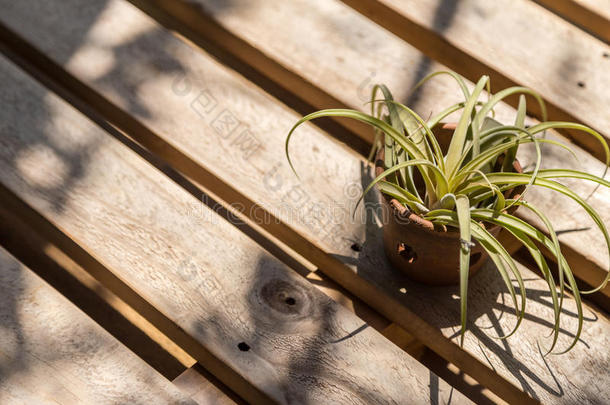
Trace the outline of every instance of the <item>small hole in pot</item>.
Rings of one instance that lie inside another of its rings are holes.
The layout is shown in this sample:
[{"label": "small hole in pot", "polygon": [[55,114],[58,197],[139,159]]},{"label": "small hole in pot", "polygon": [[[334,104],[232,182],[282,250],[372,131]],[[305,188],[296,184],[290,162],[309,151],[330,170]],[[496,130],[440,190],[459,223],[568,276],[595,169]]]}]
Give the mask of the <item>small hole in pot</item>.
[{"label": "small hole in pot", "polygon": [[351,246],[351,248],[353,251],[360,252],[362,250],[362,246],[361,245],[357,243],[353,243]]},{"label": "small hole in pot", "polygon": [[250,346],[246,343],[245,342],[241,342],[237,345],[239,350],[243,352],[246,352],[250,350]]},{"label": "small hole in pot", "polygon": [[285,303],[291,306],[296,304],[296,300],[294,298],[290,297],[289,297],[285,299]]},{"label": "small hole in pot", "polygon": [[415,251],[408,245],[407,245],[402,242],[398,244],[397,249],[397,253],[410,264],[415,262],[417,259],[417,255]]},{"label": "small hole in pot", "polygon": [[578,83],[577,81],[577,84],[580,88],[584,88],[585,87],[585,83],[583,81],[579,81]]}]

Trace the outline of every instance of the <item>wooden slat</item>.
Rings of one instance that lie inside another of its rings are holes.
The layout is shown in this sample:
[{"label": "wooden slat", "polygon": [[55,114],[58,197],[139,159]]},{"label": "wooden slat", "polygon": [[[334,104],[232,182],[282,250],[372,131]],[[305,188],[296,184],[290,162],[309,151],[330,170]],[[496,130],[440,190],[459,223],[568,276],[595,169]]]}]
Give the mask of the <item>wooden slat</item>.
[{"label": "wooden slat", "polygon": [[[296,162],[304,182],[300,185],[284,163],[283,142],[285,131],[297,118],[260,91],[220,66],[206,55],[193,52],[164,36],[162,48],[166,52],[159,52],[159,39],[155,37],[154,50],[145,51],[146,38],[132,44],[121,38],[119,16],[112,19],[104,19],[93,29],[109,43],[125,43],[123,54],[138,55],[138,59],[128,58],[122,70],[143,72],[153,66],[179,66],[179,72],[157,73],[154,80],[141,84],[136,92],[126,90],[125,76],[110,72],[102,79],[90,80],[92,64],[77,63],[78,53],[66,67],[70,71],[140,119],[147,127],[139,126],[103,100],[82,89],[75,89],[121,127],[140,129],[130,133],[141,142],[165,158],[195,181],[208,184],[226,200],[243,204],[252,215],[262,214],[262,206],[252,204],[257,201],[289,223],[290,228],[272,221],[261,223],[264,227],[320,267],[324,272],[468,373],[511,402],[526,400],[519,390],[498,375],[510,379],[538,397],[558,400],[552,395],[559,392],[544,382],[553,378],[535,349],[535,340],[541,333],[535,321],[520,330],[520,342],[500,346],[486,340],[497,374],[483,364],[486,360],[477,339],[486,336],[476,328],[477,336],[468,336],[466,353],[446,340],[454,335],[458,309],[450,288],[430,290],[414,284],[392,271],[380,249],[380,231],[374,222],[352,223],[343,218],[335,218],[333,231],[323,224],[307,223],[294,214],[304,212],[314,201],[328,207],[344,207],[348,198],[342,196],[346,183],[359,185],[370,180],[368,170],[361,158],[311,127],[304,128],[295,139],[294,147],[302,152]],[[227,134],[213,124],[219,113],[239,112],[241,125],[266,143],[245,156],[234,142],[243,131]],[[472,291],[488,291],[493,298],[501,302],[502,281],[488,268],[487,277],[473,278]],[[64,49],[42,33],[30,32],[27,36],[58,62],[64,59]],[[489,311],[490,302],[482,293],[471,298],[473,319]],[[586,397],[584,385],[565,393],[566,404],[576,397]],[[580,359],[591,359],[585,352],[599,348],[601,344],[592,344],[589,349],[581,347],[571,354]],[[524,277],[532,279],[532,289],[544,290],[542,282],[527,269],[523,269]],[[533,314],[544,314],[548,307],[532,300],[529,311]],[[589,325],[585,338],[589,343],[604,338]],[[569,383],[571,376],[562,372],[557,378],[562,387]],[[59,24],[51,30],[68,43],[71,37],[63,35]],[[561,369],[566,357],[553,359],[552,367]],[[119,15],[129,15],[131,29],[138,26],[135,17],[124,11]],[[358,254],[350,248],[355,241],[365,248]],[[506,333],[510,320],[505,315],[500,320]],[[608,325],[601,317],[594,325],[603,329]],[[67,10],[62,16],[82,12],[83,8]],[[413,314],[412,310],[434,324],[434,328]],[[307,195],[306,206],[301,206],[298,196]],[[305,161],[319,170],[306,170]],[[191,159],[197,159],[201,167],[194,167]],[[96,50],[103,51],[104,45],[95,45]],[[72,15],[71,20],[88,19]],[[218,177],[209,176],[213,168]],[[229,183],[243,191],[238,193]],[[110,55],[117,50],[105,49]],[[13,20],[24,20],[14,14]],[[103,22],[111,25],[105,30]],[[158,134],[168,134],[165,139]]]},{"label": "wooden slat", "polygon": [[575,24],[606,42],[610,42],[610,1],[606,0],[533,0],[556,13],[565,19]]},{"label": "wooden slat", "polygon": [[209,380],[215,378],[202,367],[198,364],[189,368],[172,381],[180,390],[190,398],[202,405],[225,405],[246,404],[242,401],[237,398],[232,398],[228,396]]},{"label": "wooden slat", "polygon": [[[11,207],[7,198],[4,194],[0,206],[0,221],[3,225],[0,229],[0,244],[12,255],[34,272],[106,330],[120,341],[124,345],[169,380],[174,379],[187,368],[192,366],[196,361],[134,309],[89,273],[90,267],[86,270],[69,256],[58,245],[45,237],[45,230],[40,227],[32,228],[14,214],[18,210]],[[0,183],[3,192],[5,188]]]},{"label": "wooden slat", "polygon": [[[413,86],[428,73],[449,68],[433,60],[338,0],[298,0],[271,5],[263,0],[235,0],[230,8],[224,7],[222,3],[209,0],[130,0],[134,4],[159,18],[164,18],[154,10],[159,9],[176,20],[163,22],[191,40],[205,47],[220,47],[253,68],[275,80],[300,96],[317,109],[345,107],[369,111],[370,91],[375,83],[384,83],[393,91],[395,98],[408,104],[424,117],[438,110],[439,106],[462,101],[463,97],[453,81],[442,77],[424,86],[422,92],[410,94]],[[501,102],[495,110],[499,119],[514,119],[514,109]],[[370,127],[365,126],[359,136],[371,143],[373,138]],[[317,98],[309,95],[305,88],[308,84],[314,86],[320,94]],[[283,23],[293,16],[298,16],[291,25]],[[281,74],[282,68],[291,74]],[[256,20],[258,24],[247,24]],[[255,49],[259,54],[253,55]]]},{"label": "wooden slat", "polygon": [[[386,83],[400,100],[404,101],[425,117],[460,99],[460,92],[450,80],[437,80],[429,83],[417,95],[409,95],[411,87],[427,73],[448,68],[426,58],[423,54],[344,5],[334,1],[294,1],[271,5],[264,1],[234,2],[229,11],[218,2],[200,0],[195,2],[151,0],[133,2],[145,9],[147,4],[154,4],[179,21],[174,27],[195,42],[206,43],[215,40],[219,46],[253,68],[288,87],[318,108],[345,107],[368,110],[364,102],[368,98],[372,85],[377,82]],[[557,210],[557,195],[542,192],[529,195],[528,200],[548,213],[560,230],[579,229],[579,232],[566,232],[561,235],[568,259],[573,264],[577,275],[591,286],[597,286],[608,272],[608,255],[598,253],[607,250],[603,236],[594,226],[574,226],[576,210]],[[579,159],[584,169],[595,174],[603,173],[603,166],[582,149],[575,147]],[[544,155],[547,167],[566,167],[572,163],[566,156],[549,149]],[[591,201],[606,222],[610,222],[610,207],[602,190]],[[502,103],[496,107],[497,118],[506,123],[513,122],[516,113],[512,107]],[[592,190],[587,183],[575,182],[572,188],[584,197]],[[319,93],[327,96],[308,97],[310,83],[316,83]],[[358,133],[362,138],[370,141],[373,132],[368,128]],[[359,38],[366,38],[365,46],[345,46],[346,42],[357,44]],[[532,154],[521,154],[522,162],[527,165],[532,161]],[[298,24],[283,24],[287,20],[299,15]],[[524,217],[539,226],[534,217],[522,211]],[[610,285],[601,292],[606,299],[610,298]],[[564,138],[554,133],[555,139],[565,142]],[[591,243],[577,243],[584,237]]]},{"label": "wooden slat", "polygon": [[[542,7],[528,0],[504,0],[496,1],[472,0],[457,2],[434,0],[408,2],[403,0],[343,0],[348,4],[431,57],[472,80],[477,80],[483,73],[492,77],[492,86],[497,89],[517,84],[528,86],[538,91],[548,103],[548,111],[552,119],[581,122],[594,128],[610,139],[610,118],[603,108],[610,103],[610,94],[603,89],[610,87],[610,60],[603,56],[610,51],[610,46],[588,35]],[[601,160],[604,156],[597,141],[576,131],[565,131],[573,140]],[[529,103],[528,112],[539,117],[540,111],[535,103]],[[513,97],[511,104],[516,105],[517,100]]]},{"label": "wooden slat", "polygon": [[106,404],[130,403],[165,404],[194,404],[166,379],[149,366],[65,298],[0,247],[0,315],[2,331],[0,335],[0,404],[81,404],[85,403]]},{"label": "wooden slat", "polygon": [[[423,400],[437,393],[428,391],[430,372],[347,310],[327,297],[193,197],[70,107],[3,59],[2,130],[0,157],[3,184],[37,210],[62,233],[78,243],[125,284],[176,324],[177,333],[162,329],[171,339],[185,332],[196,341],[182,347],[230,388],[253,403],[327,401],[342,403],[400,402],[405,395]],[[110,11],[135,23],[133,11],[117,1]],[[442,383],[437,394],[461,402],[468,400]],[[34,119],[23,120],[25,112]]]}]

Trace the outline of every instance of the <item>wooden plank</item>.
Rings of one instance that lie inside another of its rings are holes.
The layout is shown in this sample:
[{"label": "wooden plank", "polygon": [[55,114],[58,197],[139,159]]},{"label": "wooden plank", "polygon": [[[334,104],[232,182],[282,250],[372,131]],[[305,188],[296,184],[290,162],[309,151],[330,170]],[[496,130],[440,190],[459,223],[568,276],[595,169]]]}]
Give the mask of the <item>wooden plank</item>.
[{"label": "wooden plank", "polygon": [[[183,330],[196,341],[182,347],[230,388],[253,403],[327,401],[342,403],[400,402],[406,395],[424,400],[433,395],[469,403],[465,398],[442,382],[438,392],[428,390],[430,372],[347,310],[327,297],[189,194],[66,104],[3,59],[2,130],[0,160],[2,183],[42,214],[43,218],[77,243],[125,284],[176,324],[178,333],[159,328],[172,339]],[[126,18],[134,17],[122,2],[112,4]],[[26,113],[34,119],[22,120]]]},{"label": "wooden plank", "polygon": [[214,377],[198,364],[189,368],[172,381],[178,388],[190,398],[202,405],[227,405],[246,404],[238,398],[233,398],[227,395],[209,380],[214,380]]},{"label": "wooden plank", "polygon": [[[440,107],[459,101],[460,93],[450,79],[431,82],[415,95],[409,95],[411,87],[427,73],[448,68],[427,58],[415,49],[339,2],[327,1],[295,1],[272,5],[263,1],[234,2],[229,11],[221,3],[202,0],[190,2],[178,1],[152,0],[132,2],[152,13],[145,5],[153,4],[163,9],[166,14],[182,23],[171,26],[197,43],[216,40],[219,46],[262,73],[267,72],[281,84],[288,85],[294,92],[307,97],[309,92],[305,90],[310,83],[317,83],[318,92],[325,92],[326,97],[311,97],[307,100],[318,108],[344,107],[367,110],[366,101],[374,82],[386,83],[400,100],[405,101],[423,116],[438,112]],[[568,232],[560,234],[566,253],[578,276],[591,286],[597,286],[606,275],[609,267],[607,256],[598,253],[606,250],[604,238],[593,226],[574,226],[575,220],[571,210],[556,210],[558,200],[554,194],[539,192],[528,196],[529,200],[547,212],[559,229],[582,229],[578,232]],[[584,170],[597,174],[603,172],[603,166],[582,149],[574,147]],[[605,191],[600,191],[591,201],[606,222],[610,222],[610,205],[604,202]],[[563,167],[570,164],[570,159],[549,149],[544,158],[548,167]],[[512,107],[501,102],[496,109],[497,118],[508,123],[513,121],[516,113]],[[573,185],[575,191],[584,196],[590,193],[590,186],[576,181]],[[366,46],[345,46],[346,43],[357,43],[359,38],[366,38]],[[523,153],[520,157],[525,165],[532,161],[531,153]],[[301,16],[296,24],[283,24],[295,15]],[[365,139],[370,139],[372,133],[370,129],[359,133]],[[610,285],[601,292],[607,300],[610,296]],[[525,218],[539,226],[534,217],[523,212]],[[583,236],[592,243],[577,243]],[[564,138],[553,132],[555,139],[566,142]],[[384,60],[383,66],[379,66],[378,60]],[[276,35],[281,30],[282,36]]]},{"label": "wooden plank", "polygon": [[[127,58],[127,71],[144,73],[151,66],[180,66],[179,72],[156,73],[155,80],[141,84],[136,91],[126,91],[124,75],[107,74],[102,80],[89,80],[92,65],[74,62],[66,63],[67,69],[144,122],[146,127],[130,119],[114,106],[68,79],[63,80],[121,128],[139,129],[129,133],[195,181],[211,186],[223,199],[239,204],[265,228],[318,266],[327,274],[447,359],[507,400],[514,402],[526,400],[519,389],[505,381],[505,377],[534,395],[554,401],[561,392],[553,389],[545,381],[553,378],[533,345],[542,327],[525,327],[520,330],[521,342],[499,346],[486,341],[493,353],[495,372],[482,363],[487,362],[477,339],[481,334],[468,336],[465,352],[446,340],[454,337],[458,309],[449,289],[430,289],[419,286],[392,271],[380,249],[380,230],[373,220],[357,223],[349,222],[340,210],[335,211],[336,218],[330,218],[334,229],[329,235],[327,226],[309,221],[301,215],[312,203],[349,210],[356,197],[345,185],[359,186],[370,181],[370,172],[363,159],[311,127],[304,127],[293,145],[302,152],[296,164],[304,181],[298,184],[283,160],[283,142],[285,131],[297,118],[259,90],[216,63],[211,57],[192,51],[172,39],[164,37],[160,53],[158,37],[147,51],[141,50],[146,38],[122,53],[137,54],[139,59]],[[234,142],[242,130],[226,135],[214,122],[221,112],[225,115],[239,110],[239,124],[261,139],[266,143],[245,157]],[[120,16],[129,16],[131,30],[138,26],[139,19],[123,9],[112,18],[104,18],[93,29],[108,43],[130,44],[121,31]],[[63,54],[72,36],[62,34],[60,24],[51,28],[61,40],[58,45],[41,33],[31,32],[25,35],[57,61],[68,59]],[[489,270],[491,280],[480,276],[473,280],[472,291],[496,291],[494,297],[501,302],[501,281]],[[479,302],[472,319],[481,317],[490,307],[489,300],[480,294],[470,299]],[[576,396],[587,397],[582,386],[567,393],[561,399],[568,403]],[[543,303],[529,303],[531,314],[544,313],[547,309]],[[71,21],[88,20],[70,13],[82,12],[83,7],[65,10]],[[210,99],[215,110],[208,119],[202,109]],[[571,376],[563,372],[557,378],[562,387],[570,383]],[[603,340],[603,334],[585,332],[587,341]],[[565,361],[564,357],[552,359],[553,373]],[[572,352],[579,359],[592,359],[595,355]],[[542,282],[527,269],[522,270],[535,283]],[[263,206],[278,217],[264,217]],[[594,325],[606,328],[606,320],[600,318]],[[356,242],[363,248],[358,252],[351,249]],[[180,85],[178,94],[172,90],[172,84]],[[434,323],[434,328],[412,312]],[[283,219],[289,226],[276,223],[277,218]],[[587,350],[596,350],[600,345],[590,345]],[[11,19],[23,21],[25,14]],[[95,48],[101,51],[105,46],[97,44]],[[319,170],[304,170],[313,165]],[[544,289],[540,284],[533,289]],[[168,134],[166,139],[158,134]]]},{"label": "wooden plank", "polygon": [[[445,2],[438,0],[411,2],[400,0],[379,0],[373,1],[343,0],[348,4],[429,56],[472,80],[476,80],[483,74],[490,75],[494,88],[503,88],[518,84],[530,87],[539,92],[547,102],[551,119],[581,122],[594,128],[610,139],[610,119],[601,107],[610,104],[610,94],[604,90],[610,86],[609,61],[604,55],[610,52],[610,46],[588,35],[542,7],[528,0],[505,0],[497,1],[471,0],[459,2]],[[597,142],[574,131],[564,131],[576,142],[598,158],[603,159],[603,152],[599,148]],[[530,103],[527,111],[538,118],[541,112],[535,103]],[[513,105],[518,101],[514,98],[508,101]]]},{"label": "wooden plank", "polygon": [[187,368],[192,366],[196,361],[123,300],[103,285],[69,256],[58,245],[44,238],[45,230],[39,227],[32,228],[16,216],[8,203],[8,199],[4,195],[0,210],[0,245],[27,267],[33,271],[62,295],[72,302],[89,317],[116,338],[125,346],[169,380],[174,379]]},{"label": "wooden plank", "polygon": [[166,379],[129,350],[59,293],[52,288],[26,267],[13,258],[7,251],[0,247],[0,318],[3,322],[0,337],[0,402],[4,404],[78,404],[87,403],[106,404],[129,403],[165,404],[194,404]]},{"label": "wooden plank", "polygon": [[[337,0],[298,0],[271,5],[263,0],[235,0],[229,8],[218,2],[207,0],[130,0],[135,4],[192,41],[205,47],[220,47],[262,73],[269,72],[269,79],[275,79],[303,97],[307,97],[307,92],[302,91],[309,82],[324,95],[306,98],[316,109],[345,107],[369,111],[370,91],[375,83],[385,83],[394,93],[395,98],[408,104],[424,117],[438,111],[439,106],[462,101],[461,93],[453,81],[442,77],[424,86],[420,92],[411,95],[411,88],[427,74],[440,70],[448,70],[447,66],[428,58],[415,48]],[[501,102],[495,112],[500,120],[514,119],[515,110]],[[365,127],[360,136],[371,143],[372,138],[370,127]],[[294,24],[284,24],[289,17],[299,15]],[[175,21],[169,20],[156,10],[160,10]],[[263,55],[251,55],[254,48]],[[282,76],[281,69],[291,72]],[[209,26],[216,26],[216,30],[210,31]],[[247,24],[256,20],[258,24]]]},{"label": "wooden plank", "polygon": [[606,0],[533,0],[556,13],[566,20],[571,22],[606,42],[610,42],[610,1]]}]

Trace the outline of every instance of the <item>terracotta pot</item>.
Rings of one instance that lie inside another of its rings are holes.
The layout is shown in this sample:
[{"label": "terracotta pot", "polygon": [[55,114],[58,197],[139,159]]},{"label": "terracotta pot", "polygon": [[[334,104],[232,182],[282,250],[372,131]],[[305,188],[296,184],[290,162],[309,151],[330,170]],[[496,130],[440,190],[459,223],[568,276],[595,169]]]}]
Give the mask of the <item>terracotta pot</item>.
[{"label": "terracotta pot", "polygon": [[[383,230],[384,246],[386,255],[395,268],[405,273],[413,280],[432,285],[450,285],[459,283],[459,260],[460,238],[457,229],[449,227],[439,227],[413,213],[396,200],[384,194],[383,201],[390,214]],[[478,242],[471,248],[470,269],[470,276],[474,275],[482,266],[488,258],[487,254]],[[377,176],[383,172],[384,153],[383,148],[378,151],[375,170]],[[521,192],[522,188],[514,190],[509,190],[505,193],[505,197],[515,197]],[[496,238],[500,232],[501,227],[493,226],[487,229]],[[514,167],[516,172],[523,172],[519,162],[515,161]],[[444,129],[452,128],[448,124]]]}]

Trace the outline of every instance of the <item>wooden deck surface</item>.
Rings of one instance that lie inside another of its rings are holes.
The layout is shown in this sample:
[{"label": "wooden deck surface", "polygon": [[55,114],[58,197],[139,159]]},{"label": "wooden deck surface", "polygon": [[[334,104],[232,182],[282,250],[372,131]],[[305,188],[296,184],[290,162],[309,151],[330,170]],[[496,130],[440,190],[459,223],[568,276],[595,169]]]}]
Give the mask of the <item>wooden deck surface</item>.
[{"label": "wooden deck surface", "polygon": [[21,264],[5,250],[0,247],[0,317],[3,329],[0,335],[0,402],[4,404],[78,404],[89,403],[106,404],[129,403],[165,404],[194,404],[179,389],[130,351],[59,293],[53,289],[26,267]]},{"label": "wooden deck surface", "polygon": [[[298,180],[286,164],[283,146],[287,130],[303,114],[319,108],[342,107],[364,109],[372,83],[385,82],[399,99],[426,116],[460,97],[451,81],[431,82],[412,95],[409,88],[430,71],[451,68],[472,81],[485,72],[492,77],[492,90],[515,84],[531,86],[548,101],[550,119],[581,121],[610,138],[606,108],[610,100],[610,53],[603,6],[586,1],[426,1],[413,3],[399,0],[289,1],[134,0],[0,1],[0,83],[0,219],[4,225],[0,237],[0,273],[1,330],[0,343],[0,403],[261,403],[610,403],[610,285],[585,302],[585,324],[579,344],[567,355],[542,357],[535,343],[550,331],[552,313],[545,282],[530,268],[518,246],[514,247],[529,299],[526,318],[516,335],[504,341],[490,337],[508,332],[516,320],[502,281],[490,263],[469,284],[469,330],[463,347],[458,346],[459,312],[457,287],[424,287],[396,273],[384,257],[379,221],[361,206],[354,222],[348,219],[360,191],[372,180],[372,169],[364,156],[373,138],[367,127],[342,120],[302,126],[292,145]],[[534,189],[526,198],[550,214],[566,255],[582,285],[597,285],[608,273],[608,248],[593,224],[582,220],[568,200]],[[552,132],[547,136],[574,144],[579,162],[553,149],[544,149],[545,165],[578,168],[601,174],[600,147],[573,132]],[[122,315],[125,329],[112,328],[101,312],[89,311],[63,288],[69,279]],[[577,327],[573,300],[567,298],[562,319],[560,345],[568,343]],[[599,190],[589,201],[610,224],[610,190]],[[497,106],[497,118],[508,121],[516,112],[512,100]],[[55,257],[62,257],[51,288],[32,271],[46,279]],[[568,185],[585,197],[593,187],[573,181]],[[519,158],[525,166],[533,161],[533,152],[524,147]],[[543,230],[543,225],[524,212],[519,215]],[[532,104],[530,124],[541,115]],[[375,204],[379,196],[370,195],[366,203]]]}]

